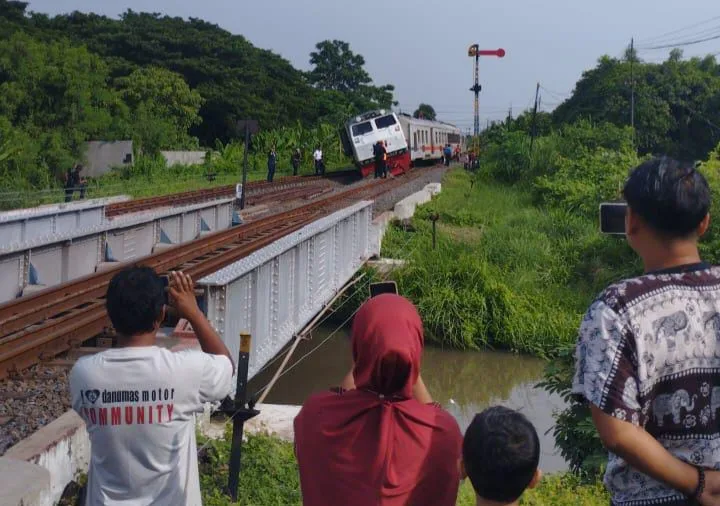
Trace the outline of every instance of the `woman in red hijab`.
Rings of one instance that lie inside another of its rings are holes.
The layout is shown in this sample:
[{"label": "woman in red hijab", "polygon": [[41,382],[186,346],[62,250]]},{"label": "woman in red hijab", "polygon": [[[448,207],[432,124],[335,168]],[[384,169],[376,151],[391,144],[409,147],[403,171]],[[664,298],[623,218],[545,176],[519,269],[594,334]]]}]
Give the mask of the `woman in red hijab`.
[{"label": "woman in red hijab", "polygon": [[296,453],[298,458],[304,506],[431,506],[455,506],[460,477],[458,464],[461,455],[462,435],[454,418],[435,404],[424,404],[413,397],[413,388],[418,380],[423,346],[422,323],[415,307],[407,300],[397,295],[385,294],[372,298],[361,307],[354,320],[352,335],[354,390],[315,394],[307,400],[294,422]]}]

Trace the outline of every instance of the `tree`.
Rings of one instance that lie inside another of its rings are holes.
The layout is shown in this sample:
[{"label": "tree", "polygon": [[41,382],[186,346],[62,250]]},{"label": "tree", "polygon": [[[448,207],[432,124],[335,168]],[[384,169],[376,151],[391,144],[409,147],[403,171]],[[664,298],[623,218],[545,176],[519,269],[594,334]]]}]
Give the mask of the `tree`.
[{"label": "tree", "polygon": [[326,40],[316,44],[316,51],[310,53],[310,63],[315,67],[309,74],[309,81],[320,89],[344,92],[358,92],[361,86],[370,84],[372,80],[364,68],[365,60],[363,56],[352,52],[347,42],[336,40]]},{"label": "tree", "polygon": [[358,112],[378,108],[388,108],[395,104],[393,98],[394,86],[390,85],[376,86],[372,84],[372,80],[364,68],[365,60],[363,56],[354,54],[347,42],[336,40],[326,40],[316,44],[317,51],[310,53],[310,63],[314,65],[314,69],[308,74],[308,81],[318,89],[330,92],[341,92],[350,103],[354,112]]},{"label": "tree", "polygon": [[[682,60],[682,53],[674,49],[665,62],[659,64],[634,61],[636,146],[641,154],[665,154],[686,159],[704,159],[707,154],[720,140],[720,92],[720,67],[713,58]],[[553,111],[553,119],[556,126],[586,118],[596,122],[609,122],[619,126],[629,125],[631,107],[630,62],[604,56],[599,61],[596,67],[583,73],[575,88],[573,95]]]},{"label": "tree", "polygon": [[191,89],[179,74],[157,67],[145,67],[135,70],[130,76],[118,80],[122,96],[132,113],[135,139],[143,150],[155,153],[161,149],[176,149],[197,147],[199,141],[188,134],[190,128],[201,122],[199,111],[203,100],[199,93]]},{"label": "tree", "polygon": [[413,118],[421,118],[433,121],[436,119],[436,112],[432,106],[424,103],[421,103],[413,114]]}]

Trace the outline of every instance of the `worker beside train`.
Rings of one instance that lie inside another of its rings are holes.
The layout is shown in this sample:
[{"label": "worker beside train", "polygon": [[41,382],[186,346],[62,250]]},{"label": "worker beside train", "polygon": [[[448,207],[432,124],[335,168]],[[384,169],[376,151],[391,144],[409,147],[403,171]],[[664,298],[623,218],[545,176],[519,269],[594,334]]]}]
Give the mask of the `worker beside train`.
[{"label": "worker beside train", "polygon": [[380,177],[386,177],[387,171],[387,151],[382,140],[378,140],[373,147],[373,153],[375,161],[375,167],[374,176],[376,179]]}]

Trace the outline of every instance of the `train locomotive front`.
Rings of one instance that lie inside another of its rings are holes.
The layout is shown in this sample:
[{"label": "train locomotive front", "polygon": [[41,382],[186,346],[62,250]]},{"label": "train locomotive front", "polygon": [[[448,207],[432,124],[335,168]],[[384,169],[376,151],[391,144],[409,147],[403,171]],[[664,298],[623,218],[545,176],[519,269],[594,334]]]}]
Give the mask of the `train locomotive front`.
[{"label": "train locomotive front", "polygon": [[357,116],[347,121],[342,133],[344,148],[347,155],[352,157],[364,178],[375,171],[374,148],[378,141],[383,141],[387,151],[387,166],[390,173],[396,176],[410,170],[411,163],[406,138],[396,113],[382,110],[368,112]]}]

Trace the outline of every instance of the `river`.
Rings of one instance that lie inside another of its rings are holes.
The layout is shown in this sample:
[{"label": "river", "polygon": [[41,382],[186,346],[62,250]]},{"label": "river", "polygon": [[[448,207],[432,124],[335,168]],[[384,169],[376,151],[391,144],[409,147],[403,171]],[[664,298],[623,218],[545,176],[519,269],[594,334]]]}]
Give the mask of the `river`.
[{"label": "river", "polygon": [[[547,473],[567,470],[567,464],[555,448],[552,433],[554,411],[563,408],[562,398],[535,387],[542,377],[544,362],[537,358],[495,351],[465,352],[426,347],[423,355],[422,374],[427,387],[434,399],[455,416],[463,432],[474,415],[490,405],[503,405],[523,412],[536,427],[541,441],[541,468]],[[348,330],[322,327],[314,332],[311,341],[301,343],[289,364],[290,370],[281,377],[264,402],[279,404],[302,404],[309,394],[337,385],[352,365]],[[255,392],[268,383],[280,359],[250,381],[248,392]],[[326,343],[318,347],[326,339]],[[316,351],[308,355],[316,347]]]}]

